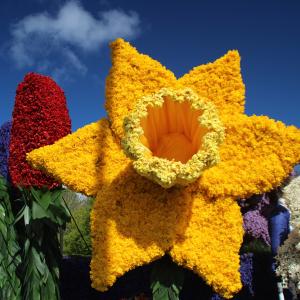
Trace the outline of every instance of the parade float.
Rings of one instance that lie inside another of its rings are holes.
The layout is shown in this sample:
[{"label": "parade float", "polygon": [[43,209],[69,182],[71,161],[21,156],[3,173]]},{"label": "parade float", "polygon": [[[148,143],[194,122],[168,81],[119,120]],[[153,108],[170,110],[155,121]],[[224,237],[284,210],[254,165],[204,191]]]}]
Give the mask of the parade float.
[{"label": "parade float", "polygon": [[[44,172],[71,189],[96,198],[91,212],[91,226],[93,250],[91,264],[91,274],[92,286],[99,291],[109,290],[119,278],[129,271],[156,261],[166,256],[177,265],[199,276],[223,298],[232,298],[242,287],[240,261],[240,253],[244,232],[243,228],[250,230],[238,204],[238,200],[269,192],[283,183],[300,159],[300,132],[295,126],[286,126],[265,116],[247,116],[244,111],[245,99],[245,89],[240,72],[240,57],[238,51],[230,51],[214,62],[196,67],[178,80],[174,74],[149,56],[142,54],[121,38],[112,43],[112,67],[106,81],[106,94],[105,105],[108,116],[58,140],[54,143],[34,150],[26,148],[28,162],[36,169]],[[248,214],[248,220],[259,219],[262,225],[265,221],[258,213]],[[264,228],[260,233],[266,243],[272,242]],[[181,290],[175,286],[178,295]]]}]

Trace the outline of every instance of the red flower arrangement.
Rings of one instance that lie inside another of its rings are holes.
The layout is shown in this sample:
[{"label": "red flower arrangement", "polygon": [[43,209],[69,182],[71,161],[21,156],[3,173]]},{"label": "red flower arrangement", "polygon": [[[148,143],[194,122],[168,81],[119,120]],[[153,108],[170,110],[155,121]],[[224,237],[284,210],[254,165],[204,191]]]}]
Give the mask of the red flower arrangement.
[{"label": "red flower arrangement", "polygon": [[34,73],[28,73],[22,82],[17,86],[11,133],[9,160],[9,168],[12,184],[27,187],[33,186],[41,188],[46,186],[51,189],[59,185],[50,177],[38,170],[33,169],[26,161],[26,153],[42,146],[48,145],[63,137],[71,132],[71,122],[66,104],[66,99],[63,90],[49,77]]}]

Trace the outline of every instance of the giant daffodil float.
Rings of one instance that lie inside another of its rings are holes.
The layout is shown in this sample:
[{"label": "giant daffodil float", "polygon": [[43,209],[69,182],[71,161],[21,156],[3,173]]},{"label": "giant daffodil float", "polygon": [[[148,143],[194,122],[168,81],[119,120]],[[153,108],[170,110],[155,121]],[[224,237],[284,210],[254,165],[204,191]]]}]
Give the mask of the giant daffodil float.
[{"label": "giant daffodil float", "polygon": [[148,56],[142,54],[121,38],[112,43],[112,67],[106,82],[106,106],[108,117],[84,127],[58,141],[53,145],[40,148],[28,154],[28,159],[34,167],[43,169],[72,189],[96,197],[91,217],[93,245],[93,255],[91,265],[92,286],[101,291],[107,290],[122,275],[129,270],[157,259],[168,253],[174,261],[198,274],[220,294],[228,299],[241,289],[239,270],[239,251],[243,236],[242,217],[235,199],[265,192],[279,185],[300,159],[300,131],[292,126],[287,126],[263,116],[248,116],[244,114],[245,89],[240,72],[240,58],[237,51],[230,51],[224,56],[212,63],[196,67],[178,80],[173,73]]}]

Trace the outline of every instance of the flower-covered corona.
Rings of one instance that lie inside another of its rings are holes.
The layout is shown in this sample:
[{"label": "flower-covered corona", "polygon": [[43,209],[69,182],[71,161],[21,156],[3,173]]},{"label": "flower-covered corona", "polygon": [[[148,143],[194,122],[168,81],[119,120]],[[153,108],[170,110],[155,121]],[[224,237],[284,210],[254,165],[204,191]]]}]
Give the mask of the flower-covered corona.
[{"label": "flower-covered corona", "polygon": [[142,54],[121,38],[112,43],[112,67],[106,82],[106,106],[108,118],[86,126],[54,143],[31,152],[26,156],[34,167],[41,168],[74,190],[97,196],[91,215],[91,223],[93,243],[93,255],[91,265],[92,286],[101,291],[108,289],[119,277],[129,270],[157,259],[167,253],[174,261],[198,274],[220,294],[227,299],[231,297],[242,287],[239,272],[239,251],[243,236],[242,217],[236,199],[266,192],[279,185],[300,159],[300,131],[294,127],[289,127],[263,116],[245,116],[244,111],[244,86],[240,72],[240,58],[237,51],[229,51],[226,55],[212,63],[197,67],[177,80],[173,73],[148,56]]},{"label": "flower-covered corona", "polygon": [[124,119],[124,124],[125,136],[122,141],[122,145],[126,154],[134,160],[133,166],[138,173],[156,182],[165,188],[169,188],[177,183],[184,185],[188,184],[194,181],[202,174],[203,170],[217,163],[219,159],[218,145],[223,141],[224,133],[224,129],[218,117],[218,114],[214,105],[206,99],[200,98],[190,89],[178,90],[176,91],[164,88],[155,94],[142,97],[131,114]]}]

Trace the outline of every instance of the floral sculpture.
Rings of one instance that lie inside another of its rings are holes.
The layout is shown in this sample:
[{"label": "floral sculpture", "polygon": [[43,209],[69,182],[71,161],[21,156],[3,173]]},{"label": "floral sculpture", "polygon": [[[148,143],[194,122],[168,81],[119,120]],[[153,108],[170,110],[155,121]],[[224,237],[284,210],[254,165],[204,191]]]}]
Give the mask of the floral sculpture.
[{"label": "floral sculpture", "polygon": [[71,188],[89,195],[95,195],[96,199],[91,216],[93,244],[93,256],[91,264],[92,286],[101,291],[108,289],[116,279],[129,270],[157,259],[167,253],[176,263],[192,270],[204,279],[223,297],[230,298],[241,288],[239,269],[239,251],[243,236],[242,217],[236,199],[266,192],[279,185],[300,159],[300,131],[294,127],[288,127],[265,116],[245,116],[244,111],[244,86],[240,72],[240,58],[237,51],[229,51],[226,55],[212,63],[194,68],[191,72],[178,79],[173,73],[148,56],[142,54],[121,38],[112,43],[112,67],[106,82],[106,107],[109,117],[87,126],[51,145],[33,151],[26,156],[35,168],[41,168]]},{"label": "floral sculpture", "polygon": [[21,250],[21,263],[18,267],[22,284],[22,298],[30,300],[41,299],[49,299],[56,300],[60,299],[58,263],[60,259],[60,254],[58,236],[59,229],[64,227],[70,216],[61,202],[61,196],[62,190],[59,183],[44,173],[31,167],[26,160],[26,152],[53,143],[71,132],[71,125],[64,93],[60,87],[49,77],[30,72],[18,86],[16,94],[10,140],[9,153],[9,172],[13,185],[19,187],[17,213],[15,222],[19,223],[17,227],[19,240],[18,240]]},{"label": "floral sculpture", "polygon": [[19,83],[16,93],[15,104],[13,114],[13,120],[11,132],[9,160],[9,168],[12,184],[27,187],[33,186],[38,187],[49,186],[47,187],[52,188],[59,185],[53,179],[42,172],[31,167],[26,160],[26,153],[41,146],[48,145],[70,133],[71,129],[71,124],[68,112],[64,93],[60,87],[49,77],[34,73],[28,73],[25,77],[23,82]]}]

